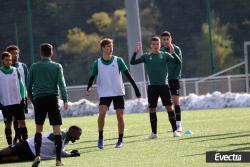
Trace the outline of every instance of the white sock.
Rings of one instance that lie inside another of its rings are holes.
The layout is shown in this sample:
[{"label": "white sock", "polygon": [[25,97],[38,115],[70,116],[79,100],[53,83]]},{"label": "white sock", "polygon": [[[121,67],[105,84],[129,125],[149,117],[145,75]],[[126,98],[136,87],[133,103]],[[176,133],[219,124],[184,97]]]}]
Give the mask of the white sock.
[{"label": "white sock", "polygon": [[177,127],[181,126],[181,121],[176,121],[176,123]]}]

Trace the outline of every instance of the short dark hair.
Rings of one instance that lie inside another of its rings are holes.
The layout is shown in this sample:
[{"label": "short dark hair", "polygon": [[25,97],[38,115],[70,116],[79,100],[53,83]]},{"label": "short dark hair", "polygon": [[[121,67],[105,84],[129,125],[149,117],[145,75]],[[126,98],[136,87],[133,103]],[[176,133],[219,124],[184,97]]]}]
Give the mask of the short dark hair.
[{"label": "short dark hair", "polygon": [[161,41],[159,37],[158,36],[154,36],[152,37],[151,38],[151,42],[154,41],[159,41],[160,42]]},{"label": "short dark hair", "polygon": [[110,38],[105,38],[101,40],[100,43],[100,47],[102,48],[111,43],[113,43],[113,40]]},{"label": "short dark hair", "polygon": [[47,57],[51,57],[53,53],[53,46],[51,44],[47,43],[42,43],[40,46],[40,48],[42,56]]},{"label": "short dark hair", "polygon": [[20,51],[19,47],[16,45],[11,45],[7,46],[5,50],[8,52],[11,52],[12,50],[16,50]]},{"label": "short dark hair", "polygon": [[161,37],[166,36],[171,37],[171,33],[168,31],[164,31],[161,35]]},{"label": "short dark hair", "polygon": [[5,51],[4,51],[1,56],[2,60],[6,57],[10,57],[9,56],[11,57],[11,54],[9,52]]},{"label": "short dark hair", "polygon": [[69,127],[68,131],[75,131],[73,130],[78,131],[82,131],[82,130],[79,126],[73,125]]}]

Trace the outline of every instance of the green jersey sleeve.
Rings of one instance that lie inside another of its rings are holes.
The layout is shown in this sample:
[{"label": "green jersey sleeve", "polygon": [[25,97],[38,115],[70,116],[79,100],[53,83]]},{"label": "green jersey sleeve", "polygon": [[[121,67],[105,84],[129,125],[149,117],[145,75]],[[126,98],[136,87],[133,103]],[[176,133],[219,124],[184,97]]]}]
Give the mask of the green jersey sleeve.
[{"label": "green jersey sleeve", "polygon": [[68,97],[67,92],[66,85],[63,73],[63,69],[61,65],[62,64],[58,64],[58,83],[60,91],[62,96],[62,101],[63,99],[64,103],[68,102]]},{"label": "green jersey sleeve", "polygon": [[129,70],[128,69],[123,59],[119,57],[118,59],[117,57],[118,68],[119,66],[119,71],[122,72]]},{"label": "green jersey sleeve", "polygon": [[145,58],[146,54],[143,54],[141,57],[137,58],[136,57],[137,53],[133,53],[132,58],[131,56],[130,64],[132,65],[141,64],[139,63],[144,63],[145,62]]},{"label": "green jersey sleeve", "polygon": [[177,55],[176,53],[171,54],[167,52],[163,52],[163,54],[167,57],[167,61],[172,62],[176,62],[177,64],[181,64],[181,60]]},{"label": "green jersey sleeve", "polygon": [[98,60],[94,61],[94,62],[92,66],[92,70],[90,71],[92,71],[91,76],[96,76],[98,73]]}]

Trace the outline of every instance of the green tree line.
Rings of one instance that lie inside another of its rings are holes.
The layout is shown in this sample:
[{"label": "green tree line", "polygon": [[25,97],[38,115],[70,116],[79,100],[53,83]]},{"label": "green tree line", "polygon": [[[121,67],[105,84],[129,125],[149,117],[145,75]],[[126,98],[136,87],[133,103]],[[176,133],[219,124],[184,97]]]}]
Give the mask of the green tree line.
[{"label": "green tree line", "polygon": [[[94,1],[90,0],[31,0],[32,14],[32,23],[35,53],[35,61],[39,60],[39,44],[43,42],[50,42],[55,46],[56,54],[54,59],[63,64],[67,85],[73,85],[86,84],[88,79],[93,60],[100,56],[99,40],[105,37],[110,37],[114,39],[114,54],[123,57],[128,65],[129,59],[127,48],[127,27],[125,6],[124,1],[110,0],[98,0]],[[166,1],[158,0],[139,0],[140,13],[143,47],[144,52],[149,49],[149,40],[152,35],[159,35],[162,31],[167,30],[172,33],[174,42],[182,48],[184,62],[183,65],[183,77],[197,77],[210,75],[211,70],[208,43],[208,32],[206,0],[191,0],[187,1],[179,0],[170,0]],[[216,71],[224,69],[239,62],[243,59],[243,42],[250,40],[250,13],[249,11],[250,1],[246,0],[211,0],[213,49],[214,51]],[[1,23],[0,30],[0,47],[2,51],[9,44],[18,44],[21,50],[21,60],[30,65],[27,19],[27,0],[13,1],[0,0],[1,5],[0,18]],[[242,69],[235,71],[239,73]]]}]

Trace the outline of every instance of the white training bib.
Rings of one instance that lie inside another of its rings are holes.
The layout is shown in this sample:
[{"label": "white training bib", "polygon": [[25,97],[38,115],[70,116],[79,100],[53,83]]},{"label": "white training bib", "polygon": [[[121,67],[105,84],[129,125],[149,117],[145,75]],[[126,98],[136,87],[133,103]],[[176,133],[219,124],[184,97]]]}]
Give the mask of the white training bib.
[{"label": "white training bib", "polygon": [[[42,143],[40,153],[41,159],[43,159],[44,160],[53,158],[56,154],[56,152],[55,143],[47,138],[49,137],[48,136],[52,134],[43,134],[42,137]],[[25,141],[27,141],[30,148],[30,149],[34,155],[36,155],[34,139],[34,137],[28,139]],[[62,150],[64,149],[66,145],[65,143],[65,139],[63,139],[62,146]]]},{"label": "white training bib", "polygon": [[97,90],[100,98],[101,97],[122,96],[125,95],[125,90],[122,78],[122,75],[120,71],[119,70],[117,59],[117,58],[115,55],[113,61],[111,64],[107,65],[103,64],[100,57],[98,60],[98,71],[97,80],[96,85],[97,83]]},{"label": "white training bib", "polygon": [[24,68],[22,63],[18,62],[18,68],[17,68],[21,76],[22,80],[25,86],[25,73]]},{"label": "white training bib", "polygon": [[14,66],[13,69],[14,67],[12,74],[4,74],[0,69],[0,101],[3,106],[13,105],[16,104],[20,104],[21,100],[21,98],[19,82],[17,70]]}]

